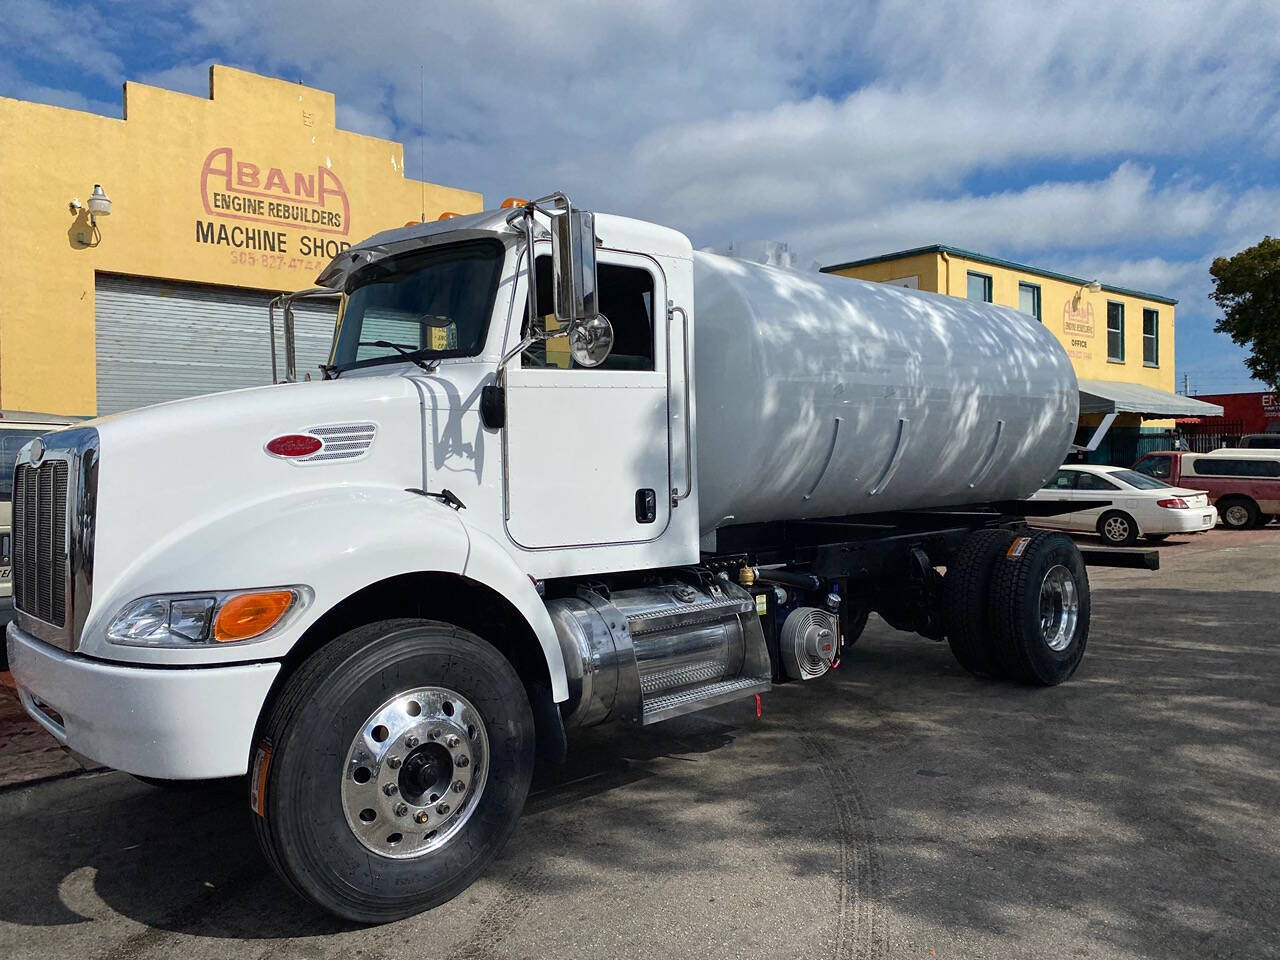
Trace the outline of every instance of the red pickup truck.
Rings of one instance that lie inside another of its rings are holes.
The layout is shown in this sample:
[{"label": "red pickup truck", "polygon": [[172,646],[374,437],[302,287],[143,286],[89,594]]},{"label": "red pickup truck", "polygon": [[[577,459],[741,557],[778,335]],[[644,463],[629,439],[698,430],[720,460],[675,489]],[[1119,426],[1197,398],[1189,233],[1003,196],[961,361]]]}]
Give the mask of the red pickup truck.
[{"label": "red pickup truck", "polygon": [[1205,454],[1176,451],[1160,451],[1146,454],[1133,466],[1134,470],[1174,485],[1206,491],[1225,526],[1235,529],[1246,529],[1264,525],[1280,515],[1280,450],[1223,450]]}]

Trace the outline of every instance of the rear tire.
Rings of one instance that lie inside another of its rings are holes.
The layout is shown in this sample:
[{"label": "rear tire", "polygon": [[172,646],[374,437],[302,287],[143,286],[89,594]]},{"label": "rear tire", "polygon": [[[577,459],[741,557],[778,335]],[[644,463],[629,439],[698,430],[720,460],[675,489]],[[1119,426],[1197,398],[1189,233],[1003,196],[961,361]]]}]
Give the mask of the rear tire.
[{"label": "rear tire", "polygon": [[1260,512],[1256,503],[1245,497],[1228,497],[1219,502],[1219,515],[1225,527],[1235,530],[1244,530],[1249,529],[1256,525],[1260,516]]},{"label": "rear tire", "polygon": [[844,634],[841,639],[841,648],[847,648],[852,647],[857,643],[864,631],[871,611],[868,603],[858,601],[855,606],[848,608],[847,623]]},{"label": "rear tire", "polygon": [[1099,519],[1097,526],[1097,531],[1104,541],[1109,545],[1117,547],[1130,547],[1137,541],[1139,534],[1138,526],[1132,517],[1123,511],[1115,510],[1104,513]]},{"label": "rear tire", "polygon": [[963,542],[952,561],[943,580],[942,604],[943,620],[949,645],[957,661],[969,672],[1001,679],[1006,677],[992,648],[989,618],[992,573],[996,563],[1015,538],[1013,532],[1003,529],[983,529],[970,534]]},{"label": "rear tire", "polygon": [[523,684],[507,659],[479,636],[447,624],[424,620],[390,620],[364,626],[342,635],[311,656],[287,682],[267,715],[250,782],[251,797],[259,782],[264,786],[252,820],[262,850],[279,875],[298,893],[341,918],[362,923],[382,923],[410,916],[450,900],[473,882],[504,847],[514,829],[528,790],[534,761],[534,722]]},{"label": "rear tire", "polygon": [[997,561],[993,574],[991,616],[996,656],[1008,677],[1029,685],[1050,686],[1063,682],[1075,673],[1086,649],[1090,618],[1090,589],[1084,561],[1073,540],[1061,533],[1043,532],[1021,538]]}]

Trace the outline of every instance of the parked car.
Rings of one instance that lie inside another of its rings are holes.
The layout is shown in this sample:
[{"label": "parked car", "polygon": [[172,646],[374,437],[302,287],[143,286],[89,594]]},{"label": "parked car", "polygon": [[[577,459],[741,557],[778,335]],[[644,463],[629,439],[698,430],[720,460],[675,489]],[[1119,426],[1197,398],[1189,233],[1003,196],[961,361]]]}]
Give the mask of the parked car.
[{"label": "parked car", "polygon": [[1242,436],[1238,447],[1244,449],[1280,450],[1280,432],[1273,432],[1269,433],[1262,433],[1250,434]]},{"label": "parked car", "polygon": [[1217,513],[1204,491],[1176,487],[1147,475],[1120,467],[1082,464],[1062,467],[1046,486],[1031,496],[1031,500],[1107,501],[1107,505],[1091,507],[1070,513],[1035,519],[1037,525],[1075,531],[1095,531],[1111,546],[1131,546],[1140,536],[1157,543],[1176,533],[1198,533],[1212,528],[1217,523]]},{"label": "parked car", "polygon": [[1267,524],[1280,513],[1280,451],[1231,449],[1198,454],[1175,451],[1160,451],[1147,454],[1134,465],[1134,471],[1171,484],[1192,486],[1206,490],[1224,525],[1233,529],[1246,529]]}]

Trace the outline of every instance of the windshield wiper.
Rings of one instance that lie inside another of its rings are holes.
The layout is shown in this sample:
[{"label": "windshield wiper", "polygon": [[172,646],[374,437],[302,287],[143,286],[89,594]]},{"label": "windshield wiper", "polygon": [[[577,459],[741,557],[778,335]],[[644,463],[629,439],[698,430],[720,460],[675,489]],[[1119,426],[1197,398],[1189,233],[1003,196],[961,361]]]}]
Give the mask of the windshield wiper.
[{"label": "windshield wiper", "polygon": [[414,349],[402,344],[384,340],[376,340],[372,341],[359,341],[356,346],[372,346],[387,349],[392,349],[428,373],[434,372],[439,363],[439,359],[428,363],[419,356],[421,348]]}]

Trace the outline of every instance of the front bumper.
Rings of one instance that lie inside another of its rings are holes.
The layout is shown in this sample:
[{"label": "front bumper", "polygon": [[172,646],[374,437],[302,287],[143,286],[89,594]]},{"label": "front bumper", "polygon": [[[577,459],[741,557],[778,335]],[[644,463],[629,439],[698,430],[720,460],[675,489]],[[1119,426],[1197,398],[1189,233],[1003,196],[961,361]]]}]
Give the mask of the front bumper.
[{"label": "front bumper", "polygon": [[237,776],[246,772],[257,720],[281,665],[276,662],[182,669],[158,668],[110,664],[63,652],[21,631],[15,622],[7,627],[7,655],[21,701],[28,714],[63,744],[99,763],[137,775],[180,780]]}]

